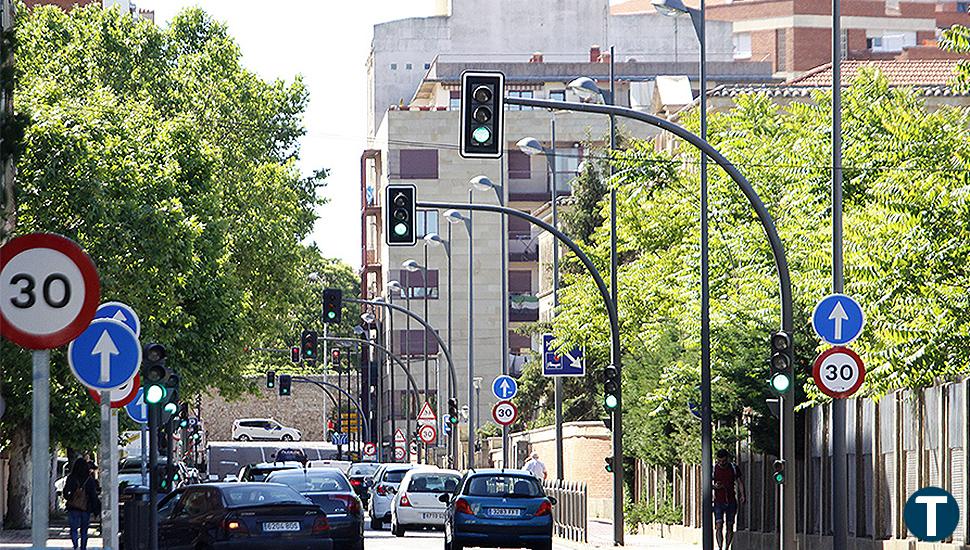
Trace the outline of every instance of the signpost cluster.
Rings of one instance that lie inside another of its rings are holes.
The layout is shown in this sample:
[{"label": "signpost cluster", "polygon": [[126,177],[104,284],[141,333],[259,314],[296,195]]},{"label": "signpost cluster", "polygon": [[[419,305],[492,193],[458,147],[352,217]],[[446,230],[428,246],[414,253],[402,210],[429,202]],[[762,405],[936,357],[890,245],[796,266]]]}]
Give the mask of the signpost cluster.
[{"label": "signpost cluster", "polygon": [[816,384],[823,393],[835,399],[844,399],[853,396],[863,384],[866,372],[863,361],[858,354],[846,346],[860,336],[864,323],[864,316],[861,306],[852,298],[843,294],[832,294],[819,302],[815,308],[812,318],[813,327],[820,338],[827,343],[833,346],[819,354],[814,362],[812,374]]}]

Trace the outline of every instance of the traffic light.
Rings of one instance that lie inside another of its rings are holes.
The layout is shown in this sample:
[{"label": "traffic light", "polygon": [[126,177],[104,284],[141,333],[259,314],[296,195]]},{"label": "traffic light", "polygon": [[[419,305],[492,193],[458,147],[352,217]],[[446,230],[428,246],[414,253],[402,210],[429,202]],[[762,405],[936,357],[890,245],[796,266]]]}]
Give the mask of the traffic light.
[{"label": "traffic light", "polygon": [[182,403],[179,412],[179,427],[183,429],[187,428],[189,423],[188,417],[189,418],[188,403]]},{"label": "traffic light", "polygon": [[276,384],[276,376],[275,371],[268,371],[266,377],[266,387],[269,389],[275,388]]},{"label": "traffic light", "polygon": [[298,365],[301,361],[301,351],[300,346],[291,346],[291,362]]},{"label": "traffic light", "polygon": [[458,402],[457,398],[448,398],[448,417],[447,419],[448,423],[455,425],[459,423],[459,411]]},{"label": "traffic light", "polygon": [[793,357],[793,349],[791,337],[787,332],[779,331],[772,334],[770,339],[771,345],[770,372],[771,372],[769,382],[771,391],[780,396],[789,392],[793,384],[793,373],[792,369]]},{"label": "traffic light", "polygon": [[786,464],[784,460],[775,460],[773,464],[773,478],[777,485],[783,484],[785,480],[785,472]]},{"label": "traffic light", "polygon": [[328,289],[323,290],[323,323],[338,323],[341,321],[342,299],[342,291],[339,289]]},{"label": "traffic light", "polygon": [[291,376],[286,374],[281,374],[279,377],[279,396],[287,396],[291,395]]},{"label": "traffic light", "polygon": [[318,337],[316,331],[306,330],[302,332],[301,341],[301,355],[303,360],[310,362],[316,361],[317,355],[317,345]]},{"label": "traffic light", "polygon": [[161,419],[162,423],[167,423],[179,412],[179,396],[180,376],[173,371],[165,382],[165,394],[164,398],[160,403],[162,406],[162,414]]},{"label": "traffic light", "polygon": [[386,212],[385,233],[388,246],[413,246],[417,240],[415,223],[416,219],[416,187],[411,184],[387,184],[386,189],[386,199],[385,208]]},{"label": "traffic light", "polygon": [[331,364],[335,367],[339,366],[341,362],[341,352],[339,348],[334,348],[331,352]]},{"label": "traffic light", "polygon": [[171,371],[166,365],[167,353],[164,346],[156,343],[150,343],[145,346],[143,352],[143,360],[141,368],[141,378],[145,388],[144,393],[144,398],[147,403],[153,405],[163,402],[167,396],[166,383],[171,375]]},{"label": "traffic light", "polygon": [[503,129],[504,105],[504,75],[499,72],[483,72],[467,71],[462,74],[460,107],[461,119],[460,155],[465,158],[500,158],[503,153],[504,133]]},{"label": "traffic light", "polygon": [[607,410],[611,411],[615,410],[619,402],[619,395],[620,383],[618,377],[618,371],[615,365],[608,365],[604,371],[604,405]]},{"label": "traffic light", "polygon": [[607,457],[605,457],[605,470],[608,472],[613,472],[614,464],[612,455]]}]

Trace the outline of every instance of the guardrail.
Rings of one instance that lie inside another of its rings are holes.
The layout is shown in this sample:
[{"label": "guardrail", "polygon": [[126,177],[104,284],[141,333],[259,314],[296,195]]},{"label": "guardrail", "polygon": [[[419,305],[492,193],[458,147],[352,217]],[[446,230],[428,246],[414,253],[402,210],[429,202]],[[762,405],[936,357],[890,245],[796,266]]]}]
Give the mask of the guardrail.
[{"label": "guardrail", "polygon": [[544,485],[546,494],[556,499],[557,503],[553,508],[553,516],[554,522],[553,535],[559,538],[584,543],[588,542],[587,488],[586,483],[555,480],[545,480]]}]

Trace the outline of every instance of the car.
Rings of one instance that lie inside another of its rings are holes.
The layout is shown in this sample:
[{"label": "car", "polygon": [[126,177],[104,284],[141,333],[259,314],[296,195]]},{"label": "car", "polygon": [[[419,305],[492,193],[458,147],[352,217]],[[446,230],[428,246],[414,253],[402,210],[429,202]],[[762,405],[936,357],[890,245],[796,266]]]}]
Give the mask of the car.
[{"label": "car", "polygon": [[267,476],[276,471],[294,469],[300,469],[304,468],[304,464],[297,462],[267,462],[263,463],[249,464],[241,469],[237,477],[239,482],[264,482]]},{"label": "car", "polygon": [[246,419],[238,419],[233,422],[232,435],[232,439],[238,441],[268,440],[291,441],[299,441],[303,438],[301,432],[297,429],[283,426],[277,421],[271,418],[267,419],[251,418]]},{"label": "car", "polygon": [[274,461],[279,462],[299,462],[305,465],[307,464],[307,457],[305,453],[302,449],[292,448],[281,448],[273,456]]},{"label": "car", "polygon": [[553,525],[552,508],[556,503],[555,498],[546,496],[540,481],[529,473],[521,470],[491,469],[487,470],[470,470],[462,479],[456,492],[439,496],[440,501],[447,504],[444,527],[445,533],[445,550],[463,550],[467,547],[498,547],[529,548],[535,550],[551,550]]},{"label": "car", "polygon": [[319,459],[308,461],[308,467],[321,468],[338,468],[346,474],[349,470],[352,464],[351,462],[331,459]]},{"label": "car", "polygon": [[273,472],[266,479],[266,483],[280,483],[290,487],[319,506],[327,515],[330,526],[330,535],[338,549],[355,550],[364,550],[364,523],[363,508],[359,498],[353,491],[347,478],[341,470],[333,468],[309,468],[301,470],[285,470]]},{"label": "car", "polygon": [[407,530],[418,528],[444,528],[446,504],[438,499],[441,494],[449,495],[455,492],[461,479],[461,475],[458,471],[433,468],[418,467],[408,471],[404,477],[391,504],[391,531],[395,536],[402,537]]},{"label": "car", "polygon": [[375,474],[369,492],[369,501],[368,512],[371,522],[371,528],[377,530],[383,529],[383,523],[391,521],[391,502],[398,487],[407,472],[417,466],[413,464],[390,463],[381,465]]},{"label": "car", "polygon": [[347,473],[350,483],[361,500],[365,508],[367,507],[369,498],[369,488],[373,478],[379,467],[379,464],[373,463],[353,463],[350,467]]},{"label": "car", "polygon": [[241,549],[257,548],[261,545],[278,550],[333,550],[334,545],[330,535],[330,526],[326,513],[319,507],[286,485],[263,483],[231,484],[209,483],[188,486],[170,494],[159,503],[159,550],[192,550],[200,548]]}]

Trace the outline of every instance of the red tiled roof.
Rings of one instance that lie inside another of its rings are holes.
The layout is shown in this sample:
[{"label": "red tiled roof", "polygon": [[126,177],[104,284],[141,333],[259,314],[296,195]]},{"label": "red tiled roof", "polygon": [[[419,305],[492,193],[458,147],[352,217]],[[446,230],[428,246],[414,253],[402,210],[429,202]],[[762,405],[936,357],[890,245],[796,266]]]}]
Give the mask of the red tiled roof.
[{"label": "red tiled roof", "polygon": [[[947,85],[953,80],[958,61],[950,59],[935,59],[931,60],[846,60],[841,62],[842,78],[842,86],[849,86],[861,67],[875,67],[887,78],[891,86],[936,86]],[[828,63],[811,70],[803,75],[787,81],[782,85],[795,86],[832,86],[832,64]]]}]

